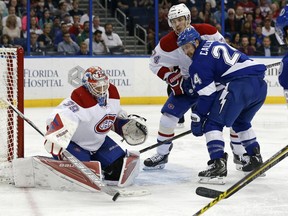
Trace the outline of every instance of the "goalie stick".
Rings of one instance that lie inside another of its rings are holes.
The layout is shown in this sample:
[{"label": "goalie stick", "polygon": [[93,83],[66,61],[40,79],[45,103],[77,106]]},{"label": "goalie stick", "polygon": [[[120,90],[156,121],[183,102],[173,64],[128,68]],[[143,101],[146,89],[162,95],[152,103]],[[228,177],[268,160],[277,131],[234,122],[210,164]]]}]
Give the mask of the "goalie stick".
[{"label": "goalie stick", "polygon": [[184,132],[173,137],[157,143],[152,145],[140,150],[139,151],[140,154],[145,152],[149,150],[159,146],[167,142],[170,142],[174,140],[184,136],[188,134],[191,134],[191,130],[187,130],[189,131]]},{"label": "goalie stick", "polygon": [[202,214],[216,204],[223,199],[229,198],[231,196],[244,187],[271,168],[282,160],[288,156],[288,145],[287,145],[267,160],[258,168],[250,172],[250,173],[233,185],[230,188],[223,192],[203,187],[198,187],[196,190],[196,194],[206,197],[215,199],[205,206],[193,215],[194,216],[200,215]]},{"label": "goalie stick", "polygon": [[[72,164],[84,175],[94,184],[99,187],[101,191],[111,196],[113,201],[116,201],[119,196],[126,196],[125,194],[122,194],[117,190],[116,189],[106,185],[88,168],[80,161],[69,152],[65,150],[64,149],[63,154],[71,164]],[[44,137],[44,134],[34,123],[24,116],[25,115],[18,110],[18,109],[5,99],[1,98],[1,100],[7,104],[15,112],[24,120],[31,126],[40,134]],[[129,194],[126,195],[128,196]]]}]

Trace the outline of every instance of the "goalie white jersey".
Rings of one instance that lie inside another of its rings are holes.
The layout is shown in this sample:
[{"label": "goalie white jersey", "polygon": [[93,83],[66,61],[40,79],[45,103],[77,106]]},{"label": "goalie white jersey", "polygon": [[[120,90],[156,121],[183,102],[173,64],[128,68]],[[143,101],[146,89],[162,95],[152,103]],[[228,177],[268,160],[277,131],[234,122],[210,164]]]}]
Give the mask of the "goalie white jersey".
[{"label": "goalie white jersey", "polygon": [[107,106],[99,106],[96,99],[82,86],[74,90],[69,98],[67,98],[61,102],[61,104],[56,107],[48,118],[46,122],[48,126],[53,120],[57,113],[59,114],[67,119],[71,120],[71,123],[75,124],[77,129],[70,140],[74,142],[84,149],[90,151],[95,151],[99,149],[105,140],[106,135],[111,129],[114,123],[119,112],[122,110],[120,104],[120,97],[117,88],[112,84],[109,85],[107,100]]}]

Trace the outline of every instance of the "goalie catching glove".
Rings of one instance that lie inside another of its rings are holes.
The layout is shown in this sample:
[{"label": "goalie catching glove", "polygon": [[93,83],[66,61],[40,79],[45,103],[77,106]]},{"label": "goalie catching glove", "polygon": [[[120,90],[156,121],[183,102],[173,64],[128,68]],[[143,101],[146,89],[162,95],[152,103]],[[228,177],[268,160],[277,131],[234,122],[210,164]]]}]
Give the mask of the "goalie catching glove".
[{"label": "goalie catching glove", "polygon": [[145,142],[147,138],[148,132],[146,124],[146,119],[137,115],[133,114],[129,115],[128,115],[127,119],[125,119],[117,118],[114,124],[114,126],[113,130],[123,138],[127,143],[127,144],[132,145],[132,146],[141,144]]}]

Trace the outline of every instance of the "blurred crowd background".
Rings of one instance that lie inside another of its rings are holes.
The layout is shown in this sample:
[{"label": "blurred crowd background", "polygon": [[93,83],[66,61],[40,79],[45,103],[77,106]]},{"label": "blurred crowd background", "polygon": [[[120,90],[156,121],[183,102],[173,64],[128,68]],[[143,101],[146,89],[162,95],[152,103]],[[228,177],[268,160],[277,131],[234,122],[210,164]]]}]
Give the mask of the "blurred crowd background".
[{"label": "blurred crowd background", "polygon": [[162,37],[172,30],[168,25],[167,18],[169,8],[174,4],[184,3],[191,10],[191,24],[202,23],[214,25],[225,38],[227,43],[250,56],[282,56],[286,51],[286,47],[281,47],[276,40],[275,31],[275,21],[282,8],[287,4],[287,0],[184,0],[58,0],[0,0],[0,47],[12,47],[23,46],[26,55],[36,56],[63,55],[149,55]]}]

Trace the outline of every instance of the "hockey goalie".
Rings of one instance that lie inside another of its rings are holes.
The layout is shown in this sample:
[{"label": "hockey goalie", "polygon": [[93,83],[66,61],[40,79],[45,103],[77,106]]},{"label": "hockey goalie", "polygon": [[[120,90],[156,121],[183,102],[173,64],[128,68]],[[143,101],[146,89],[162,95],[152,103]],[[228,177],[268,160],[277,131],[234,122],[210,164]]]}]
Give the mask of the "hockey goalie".
[{"label": "hockey goalie", "polygon": [[18,159],[13,162],[13,169],[15,181],[15,185],[19,187],[39,186],[57,189],[77,190],[82,189],[93,191],[98,190],[97,186],[93,184],[64,157],[63,152],[65,149],[81,161],[97,175],[102,181],[108,185],[123,187],[131,185],[139,172],[139,152],[124,150],[107,134],[112,130],[118,134],[130,145],[136,145],[144,143],[147,137],[147,129],[144,118],[136,115],[129,115],[120,107],[120,96],[117,89],[113,84],[109,83],[109,79],[100,67],[90,67],[84,73],[81,86],[72,91],[71,96],[63,100],[53,111],[47,119],[47,131],[45,137],[46,139],[44,144],[45,148],[54,158],[51,158],[39,156],[30,158]]}]

